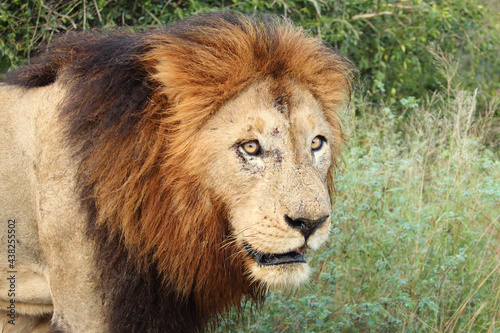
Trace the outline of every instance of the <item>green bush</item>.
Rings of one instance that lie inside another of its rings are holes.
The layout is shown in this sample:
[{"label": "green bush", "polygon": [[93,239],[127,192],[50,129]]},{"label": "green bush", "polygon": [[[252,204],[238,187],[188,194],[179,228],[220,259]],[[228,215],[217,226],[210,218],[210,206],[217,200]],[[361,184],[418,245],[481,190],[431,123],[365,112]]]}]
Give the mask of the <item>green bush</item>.
[{"label": "green bush", "polygon": [[16,67],[32,56],[38,46],[50,42],[54,36],[68,30],[80,30],[116,26],[134,26],[138,31],[162,25],[202,11],[232,9],[247,13],[277,13],[290,18],[313,33],[319,35],[351,59],[360,70],[360,79],[370,101],[378,103],[385,101],[398,102],[403,98],[412,96],[418,100],[423,99],[428,91],[434,91],[440,88],[435,76],[436,69],[427,48],[430,43],[438,44],[444,52],[455,55],[462,62],[461,75],[465,87],[471,89],[478,87],[487,100],[500,90],[500,60],[498,56],[500,44],[500,33],[496,22],[500,17],[477,0],[440,0],[432,1],[410,0],[400,2],[375,0],[338,0],[312,1],[308,0],[252,1],[224,1],[202,0],[180,1],[96,0],[44,1],[40,0],[28,1],[15,0],[0,3],[0,74]]}]

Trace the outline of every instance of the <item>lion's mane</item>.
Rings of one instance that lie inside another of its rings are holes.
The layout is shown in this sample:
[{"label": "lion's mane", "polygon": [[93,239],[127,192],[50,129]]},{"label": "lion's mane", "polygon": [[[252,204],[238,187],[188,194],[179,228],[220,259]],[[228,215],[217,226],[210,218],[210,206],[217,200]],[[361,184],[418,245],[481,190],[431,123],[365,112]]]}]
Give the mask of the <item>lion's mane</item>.
[{"label": "lion's mane", "polygon": [[96,260],[102,273],[103,300],[109,312],[110,332],[191,331],[199,330],[211,319],[238,305],[244,295],[259,300],[264,296],[261,288],[247,280],[243,266],[243,257],[230,241],[231,232],[224,203],[201,185],[200,171],[193,168],[191,148],[201,143],[192,139],[193,135],[222,104],[253,82],[263,78],[271,78],[278,93],[286,104],[287,82],[293,80],[304,84],[322,105],[328,120],[334,127],[341,142],[341,131],[335,111],[350,88],[350,64],[318,39],[310,37],[284,20],[271,16],[248,17],[237,13],[216,13],[193,17],[159,30],[137,35],[121,30],[67,34],[56,39],[47,52],[27,66],[11,73],[6,83],[30,87],[47,86],[60,79],[67,84],[67,95],[61,109],[61,120],[66,123],[68,144],[79,161],[78,180],[83,209],[88,216],[88,233],[97,245]]}]

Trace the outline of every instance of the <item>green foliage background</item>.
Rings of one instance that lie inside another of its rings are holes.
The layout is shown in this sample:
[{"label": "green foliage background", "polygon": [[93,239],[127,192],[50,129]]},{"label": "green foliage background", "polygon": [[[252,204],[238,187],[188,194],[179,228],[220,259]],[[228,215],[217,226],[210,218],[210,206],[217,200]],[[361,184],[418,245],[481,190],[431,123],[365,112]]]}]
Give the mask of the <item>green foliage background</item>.
[{"label": "green foliage background", "polygon": [[370,100],[375,102],[386,101],[398,102],[403,97],[413,96],[417,99],[423,98],[428,91],[440,88],[435,76],[436,69],[427,47],[432,43],[438,44],[444,52],[455,55],[461,60],[461,75],[467,88],[480,87],[481,96],[488,98],[497,94],[500,87],[498,76],[500,72],[500,37],[499,28],[500,16],[490,4],[475,0],[447,0],[427,1],[415,0],[399,1],[377,0],[325,0],[223,1],[203,0],[178,1],[86,0],[34,0],[13,0],[0,3],[0,74],[19,65],[36,53],[40,46],[50,42],[54,36],[64,31],[77,29],[81,30],[117,26],[131,26],[138,30],[143,30],[175,21],[190,15],[205,11],[231,9],[247,13],[277,13],[285,16],[326,40],[354,62],[360,71],[360,78]]},{"label": "green foliage background", "polygon": [[313,272],[310,284],[293,292],[272,291],[263,308],[229,316],[213,331],[223,332],[500,332],[500,98],[500,2],[496,0],[437,0],[433,1],[347,0],[202,1],[62,0],[13,1],[0,2],[0,74],[26,62],[57,35],[66,31],[125,26],[141,31],[169,23],[199,12],[230,9],[248,13],[276,13],[287,17],[330,43],[359,68],[357,87],[352,103],[341,113],[348,142],[344,155],[344,165],[336,176],[337,193],[333,199],[332,234],[321,250],[308,254]]}]

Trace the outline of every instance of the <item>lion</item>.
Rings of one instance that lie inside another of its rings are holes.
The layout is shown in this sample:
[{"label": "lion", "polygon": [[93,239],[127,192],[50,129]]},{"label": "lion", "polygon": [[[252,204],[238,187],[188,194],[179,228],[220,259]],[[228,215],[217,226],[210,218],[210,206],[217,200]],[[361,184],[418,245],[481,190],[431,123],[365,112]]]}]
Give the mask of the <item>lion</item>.
[{"label": "lion", "polygon": [[25,66],[10,73],[0,87],[0,197],[3,258],[0,262],[4,275],[0,280],[1,323],[3,332],[201,332],[232,309],[239,310],[243,300],[263,301],[269,288],[293,288],[307,281],[310,273],[306,253],[319,248],[328,237],[331,221],[332,174],[338,163],[343,136],[337,110],[350,95],[352,64],[320,40],[276,16],[247,16],[233,11],[197,15],[163,28],[139,34],[121,30],[68,33],[57,38],[44,53]]}]

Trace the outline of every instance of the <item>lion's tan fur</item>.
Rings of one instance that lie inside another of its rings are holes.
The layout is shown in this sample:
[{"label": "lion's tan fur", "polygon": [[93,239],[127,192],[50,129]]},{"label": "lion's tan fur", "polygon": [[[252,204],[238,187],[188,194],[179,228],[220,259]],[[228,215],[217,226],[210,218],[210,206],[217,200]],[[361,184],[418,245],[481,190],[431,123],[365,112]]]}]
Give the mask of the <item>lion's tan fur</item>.
[{"label": "lion's tan fur", "polygon": [[[114,38],[92,34],[81,40],[63,36],[40,61],[19,72],[14,82],[30,89],[0,85],[0,175],[0,221],[16,219],[18,287],[19,322],[27,327],[45,326],[50,315],[54,328],[70,332],[106,332],[111,327],[121,331],[134,319],[136,327],[161,327],[168,324],[154,317],[153,311],[181,320],[170,328],[198,329],[240,303],[244,294],[254,297],[267,288],[296,286],[308,279],[309,267],[305,262],[269,266],[258,264],[248,251],[279,255],[309,248],[315,251],[327,238],[330,226],[332,175],[340,153],[343,135],[336,111],[350,89],[348,62],[315,39],[285,22],[257,20],[232,13],[189,19],[183,28],[155,31],[136,38],[128,34],[114,36],[135,42],[129,58],[121,59],[117,51],[99,68],[92,67],[102,47]],[[309,237],[286,221],[296,219],[325,220]],[[125,305],[134,302],[138,313],[146,303],[144,318],[153,318],[151,326],[128,316],[119,300],[121,296]],[[257,139],[263,148],[262,156],[246,156],[240,144]],[[326,140],[320,151],[311,151],[311,141],[319,136]],[[5,309],[8,284],[0,283],[0,302]],[[149,305],[141,295],[159,294]],[[145,283],[158,289],[140,291]],[[7,272],[7,261],[0,261],[0,268]],[[6,230],[1,230],[3,244],[7,242]],[[124,94],[120,89],[129,89],[137,95]],[[171,308],[153,309],[159,303]]]},{"label": "lion's tan fur", "polygon": [[[99,322],[99,306],[87,306],[82,308],[75,306],[75,299],[86,304],[99,304],[100,300],[96,290],[97,273],[92,268],[92,247],[85,241],[84,221],[74,189],[76,166],[64,144],[61,123],[57,121],[58,115],[57,106],[64,95],[64,90],[57,86],[27,90],[0,85],[0,153],[2,157],[0,191],[0,220],[6,224],[9,219],[15,219],[16,229],[16,284],[15,293],[18,332],[23,332],[23,322],[33,322],[33,318],[21,316],[25,314],[37,317],[53,313],[60,314],[64,308],[64,317],[60,321],[60,328],[83,332],[103,332],[103,327]],[[2,307],[2,317],[6,317],[5,310],[10,298],[7,298],[9,285],[3,276],[0,283],[0,295]],[[3,259],[0,263],[2,272],[12,271]],[[6,230],[2,230],[2,244],[7,244]],[[5,329],[13,327],[5,324]]]}]

